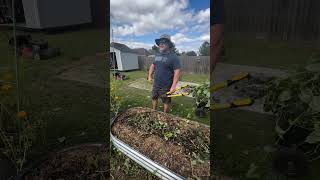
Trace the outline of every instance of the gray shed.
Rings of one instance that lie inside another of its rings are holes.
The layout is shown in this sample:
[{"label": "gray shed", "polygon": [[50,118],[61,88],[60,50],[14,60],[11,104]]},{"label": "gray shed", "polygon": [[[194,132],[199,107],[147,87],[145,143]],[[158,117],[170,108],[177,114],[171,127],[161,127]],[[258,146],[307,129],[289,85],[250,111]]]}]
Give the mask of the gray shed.
[{"label": "gray shed", "polygon": [[137,54],[131,49],[127,46],[123,44],[117,43],[111,43],[110,48],[110,54],[112,67],[119,71],[124,71],[135,70],[139,69],[138,58],[138,54]]},{"label": "gray shed", "polygon": [[27,28],[38,29],[42,29],[60,27],[76,25],[91,23],[92,19],[91,14],[90,4],[90,0],[22,0],[25,18],[25,25]]}]

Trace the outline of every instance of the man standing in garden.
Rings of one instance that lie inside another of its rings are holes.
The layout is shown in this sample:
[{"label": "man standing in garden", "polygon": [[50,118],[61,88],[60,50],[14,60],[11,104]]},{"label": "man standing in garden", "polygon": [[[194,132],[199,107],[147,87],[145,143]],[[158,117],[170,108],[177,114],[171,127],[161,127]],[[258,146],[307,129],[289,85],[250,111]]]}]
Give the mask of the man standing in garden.
[{"label": "man standing in garden", "polygon": [[[171,102],[171,97],[165,97],[167,92],[173,93],[176,88],[177,84],[179,80],[181,66],[180,61],[175,53],[172,49],[174,47],[169,35],[164,34],[160,36],[160,38],[155,40],[155,41],[159,48],[159,53],[156,55],[154,60],[149,69],[148,77],[148,81],[153,82],[152,99],[152,105],[154,110],[157,110],[158,100],[160,97],[164,105],[163,111],[166,113],[169,111],[169,107]],[[153,79],[153,72],[154,74],[154,82]]]}]

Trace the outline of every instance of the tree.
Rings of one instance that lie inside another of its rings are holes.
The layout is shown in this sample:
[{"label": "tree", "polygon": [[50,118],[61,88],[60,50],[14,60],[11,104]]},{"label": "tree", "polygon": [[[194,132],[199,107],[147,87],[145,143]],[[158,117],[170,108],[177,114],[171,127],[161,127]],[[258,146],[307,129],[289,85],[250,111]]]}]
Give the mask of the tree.
[{"label": "tree", "polygon": [[206,41],[200,46],[199,51],[200,55],[203,56],[209,56],[210,54],[210,43]]},{"label": "tree", "polygon": [[150,53],[154,55],[154,54],[159,53],[159,47],[155,45],[154,46],[153,44],[152,49],[149,50]]},{"label": "tree", "polygon": [[173,42],[173,47],[171,48],[174,53],[179,56],[181,55],[181,54],[177,48],[176,48],[174,43]]},{"label": "tree", "polygon": [[159,47],[155,45],[153,45],[152,48],[153,51],[158,52],[159,52]]},{"label": "tree", "polygon": [[153,45],[151,49],[149,49],[150,54],[156,55],[155,54],[159,53],[159,47],[155,45]]},{"label": "tree", "polygon": [[187,54],[185,55],[190,56],[197,56],[196,52],[192,51],[189,51],[185,53]]}]

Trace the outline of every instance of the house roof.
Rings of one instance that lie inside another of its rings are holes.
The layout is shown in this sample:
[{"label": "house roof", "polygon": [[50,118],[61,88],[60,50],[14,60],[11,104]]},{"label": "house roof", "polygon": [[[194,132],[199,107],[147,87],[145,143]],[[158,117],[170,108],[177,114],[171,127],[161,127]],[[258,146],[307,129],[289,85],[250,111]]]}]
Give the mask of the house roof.
[{"label": "house roof", "polygon": [[124,44],[112,42],[110,45],[112,47],[121,51],[122,52],[133,53],[137,53],[135,52],[130,48]]},{"label": "house roof", "polygon": [[136,48],[131,50],[135,51],[134,52],[140,55],[146,55],[147,56],[151,54],[147,49],[141,48]]}]

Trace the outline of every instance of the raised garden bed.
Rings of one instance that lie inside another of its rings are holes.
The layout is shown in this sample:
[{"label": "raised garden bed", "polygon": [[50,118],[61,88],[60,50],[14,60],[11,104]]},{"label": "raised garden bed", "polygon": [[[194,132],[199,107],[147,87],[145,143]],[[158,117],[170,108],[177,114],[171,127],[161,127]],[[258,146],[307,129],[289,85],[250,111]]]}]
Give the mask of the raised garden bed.
[{"label": "raised garden bed", "polygon": [[84,144],[67,148],[58,152],[54,153],[48,157],[38,163],[34,163],[30,169],[26,171],[16,178],[15,179],[33,180],[52,179],[86,179],[90,180],[101,179],[106,179],[109,173],[108,171],[108,154],[106,145],[98,144]]},{"label": "raised garden bed", "polygon": [[208,179],[210,175],[210,155],[209,157],[210,132],[209,127],[198,123],[147,108],[138,107],[129,109],[118,116],[117,116],[112,125],[112,134],[135,150],[161,165],[186,178],[195,178]]}]

